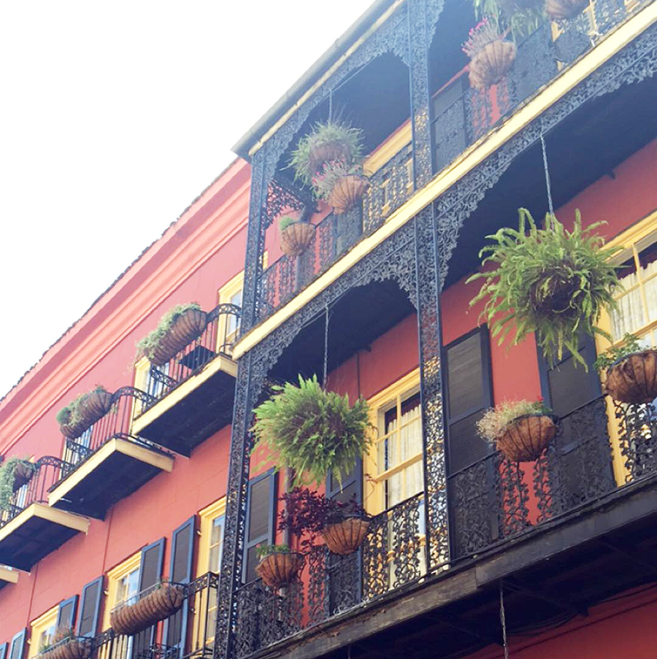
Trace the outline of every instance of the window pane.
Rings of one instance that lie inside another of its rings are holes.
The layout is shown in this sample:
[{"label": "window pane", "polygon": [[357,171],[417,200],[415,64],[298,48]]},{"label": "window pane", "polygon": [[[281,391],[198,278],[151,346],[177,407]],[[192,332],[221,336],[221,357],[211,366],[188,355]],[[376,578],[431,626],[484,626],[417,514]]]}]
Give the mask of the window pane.
[{"label": "window pane", "polygon": [[472,409],[483,406],[484,387],[480,335],[477,333],[467,339],[449,348],[447,354],[447,358],[449,397],[449,417],[457,417]]}]

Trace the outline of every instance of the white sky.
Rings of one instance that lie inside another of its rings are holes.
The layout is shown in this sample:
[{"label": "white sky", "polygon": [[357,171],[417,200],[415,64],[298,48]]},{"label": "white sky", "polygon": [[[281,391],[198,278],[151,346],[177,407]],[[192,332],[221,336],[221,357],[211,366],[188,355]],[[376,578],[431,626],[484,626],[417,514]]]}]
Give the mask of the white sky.
[{"label": "white sky", "polygon": [[374,0],[332,0],[328,5],[314,0],[186,0],[115,0],[103,2],[96,0],[6,0],[0,3],[0,298],[0,398],[38,358],[73,323],[150,242],[154,240],[220,172],[232,159],[230,148]]}]

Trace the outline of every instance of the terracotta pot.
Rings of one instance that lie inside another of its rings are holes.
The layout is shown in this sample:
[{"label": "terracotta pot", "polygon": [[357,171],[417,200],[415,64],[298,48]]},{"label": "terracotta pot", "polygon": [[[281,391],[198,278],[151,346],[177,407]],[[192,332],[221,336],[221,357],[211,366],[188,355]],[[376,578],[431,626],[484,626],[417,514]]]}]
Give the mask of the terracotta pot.
[{"label": "terracotta pot", "polygon": [[342,214],[346,212],[360,201],[369,186],[369,181],[363,176],[351,174],[342,177],[337,181],[333,188],[329,199],[329,203],[334,209],[335,214]]},{"label": "terracotta pot", "polygon": [[81,638],[73,637],[63,642],[52,648],[52,649],[40,654],[41,659],[87,659],[91,654],[91,639],[87,638]]},{"label": "terracotta pot", "polygon": [[265,584],[271,587],[276,588],[289,584],[296,576],[302,562],[301,554],[294,552],[273,552],[262,559],[256,567],[256,572]]},{"label": "terracotta pot", "polygon": [[15,492],[30,481],[35,469],[33,465],[22,462],[16,464],[13,473],[13,479],[12,490]]},{"label": "terracotta pot", "polygon": [[309,158],[309,169],[311,176],[321,172],[325,163],[339,160],[343,160],[349,164],[350,156],[350,151],[348,145],[342,141],[335,141],[316,146],[310,151]]},{"label": "terracotta pot", "polygon": [[605,383],[605,390],[617,401],[632,404],[640,404],[651,403],[657,396],[657,349],[652,349],[629,355],[610,367],[607,371],[607,377]]},{"label": "terracotta pot", "polygon": [[149,361],[156,366],[162,366],[171,360],[175,355],[203,333],[207,324],[207,315],[204,311],[197,309],[189,309],[180,315],[172,325],[168,333],[160,342],[149,357]]},{"label": "terracotta pot", "polygon": [[554,437],[557,431],[556,418],[548,415],[536,414],[530,414],[518,417],[507,425],[503,433],[496,441],[497,448],[503,453],[505,457],[514,462],[526,462],[536,460]]},{"label": "terracotta pot", "polygon": [[110,612],[110,623],[113,630],[118,634],[133,635],[176,613],[182,606],[184,599],[184,591],[181,586],[164,582],[160,587],[153,590],[133,604],[124,604]]},{"label": "terracotta pot", "polygon": [[338,523],[328,525],[323,529],[322,534],[325,542],[331,552],[335,554],[346,555],[354,553],[362,544],[368,532],[370,522],[368,520],[356,517],[350,517]]},{"label": "terracotta pot", "polygon": [[305,222],[293,222],[286,227],[281,233],[281,248],[285,255],[291,258],[299,256],[311,243],[315,232],[315,225]]},{"label": "terracotta pot", "polygon": [[589,0],[547,0],[545,11],[551,20],[560,21],[574,18],[589,6]]},{"label": "terracotta pot", "polygon": [[515,44],[500,39],[488,44],[477,53],[471,60],[469,77],[470,83],[473,87],[481,91],[500,82],[510,69],[516,57],[516,48]]}]

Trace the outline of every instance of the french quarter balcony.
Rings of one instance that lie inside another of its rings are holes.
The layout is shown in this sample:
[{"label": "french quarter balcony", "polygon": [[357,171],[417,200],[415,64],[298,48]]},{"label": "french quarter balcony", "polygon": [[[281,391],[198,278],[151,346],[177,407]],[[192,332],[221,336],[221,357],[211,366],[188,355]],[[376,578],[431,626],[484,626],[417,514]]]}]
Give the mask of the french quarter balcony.
[{"label": "french quarter balcony", "polygon": [[131,494],[162,471],[172,471],[173,457],[159,447],[137,435],[132,427],[135,413],[139,406],[150,403],[151,398],[148,394],[132,387],[122,387],[112,395],[110,410],[81,435],[73,439],[64,437],[64,460],[60,474],[49,486],[48,502],[55,508],[103,519],[110,506]]},{"label": "french quarter balcony", "polygon": [[[322,543],[307,553],[300,576],[283,589],[269,588],[259,579],[241,586],[236,593],[235,657],[266,656],[268,650],[287,657],[346,656],[339,646],[350,643],[354,656],[460,657],[491,643],[500,644],[500,583],[504,588],[506,619],[516,630],[535,625],[538,617],[546,621],[577,615],[613,594],[654,580],[657,545],[653,532],[657,514],[657,413],[653,405],[620,405],[600,396],[561,418],[556,438],[535,463],[513,463],[496,452],[449,475],[442,528],[431,528],[426,523],[424,493],[408,499],[372,518],[369,534],[358,552],[344,557],[330,554]],[[614,478],[609,430],[611,424],[618,431],[623,474]],[[439,488],[427,469],[429,497]]]},{"label": "french quarter balcony", "polygon": [[[95,637],[92,642],[92,659],[114,659],[118,657],[131,657],[143,659],[189,659],[197,657],[211,657],[213,653],[217,606],[218,575],[210,572],[186,584],[172,584],[182,592],[182,604],[176,612],[133,633],[121,634],[110,627]],[[156,584],[130,599],[121,606],[133,606],[155,592],[161,585]]]},{"label": "french quarter balcony", "polygon": [[77,533],[88,531],[89,520],[76,514],[51,508],[48,504],[48,491],[68,466],[66,462],[51,456],[44,456],[37,461],[29,481],[23,485],[12,494],[6,508],[0,511],[0,564],[12,568],[29,571],[39,560],[58,548]]},{"label": "french quarter balcony", "polygon": [[140,436],[185,456],[189,456],[194,447],[231,422],[237,366],[231,358],[232,341],[237,332],[241,312],[239,307],[233,304],[221,304],[207,314],[207,323],[201,335],[176,353],[168,362],[159,366],[151,365],[149,373],[149,400],[138,408],[132,431]]},{"label": "french quarter balcony", "polygon": [[[256,256],[264,266],[255,273],[253,319],[245,317],[245,331],[265,320],[281,308],[358,244],[385,224],[428,180],[416,186],[414,168],[418,145],[414,145],[407,105],[409,96],[407,68],[389,53],[377,57],[345,83],[338,85],[333,95],[333,105],[344,108],[354,125],[364,130],[370,155],[363,166],[371,184],[361,203],[342,215],[316,208],[308,190],[299,188],[289,181],[290,146],[285,152],[261,157],[277,159],[277,167],[267,186],[261,214],[251,214],[250,222],[259,222],[262,236]],[[472,87],[468,83],[467,59],[461,52],[461,44],[476,21],[461,2],[446,2],[429,50],[429,84],[431,91],[430,140],[432,180],[446,176],[457,161],[482,144],[513,115],[601,43],[622,24],[645,9],[652,1],[595,0],[578,18],[558,23],[547,21],[518,44],[515,62],[501,82],[482,92]],[[292,210],[305,214],[316,227],[312,241],[300,256],[273,258],[277,217]],[[630,130],[635,131],[651,122],[639,109],[651,106],[650,98],[624,98],[618,105],[637,113]],[[293,140],[292,147],[317,121],[327,119],[327,101],[322,101],[303,123]],[[385,65],[387,94],[383,102],[377,85]],[[596,139],[613,139],[613,131],[597,128]],[[566,139],[571,139],[582,127],[581,121],[569,129]],[[640,136],[624,140],[628,144],[646,139]],[[363,89],[376,100],[367,103]],[[609,154],[620,148],[614,143],[609,145]],[[269,265],[265,266],[264,251],[269,253]]]}]

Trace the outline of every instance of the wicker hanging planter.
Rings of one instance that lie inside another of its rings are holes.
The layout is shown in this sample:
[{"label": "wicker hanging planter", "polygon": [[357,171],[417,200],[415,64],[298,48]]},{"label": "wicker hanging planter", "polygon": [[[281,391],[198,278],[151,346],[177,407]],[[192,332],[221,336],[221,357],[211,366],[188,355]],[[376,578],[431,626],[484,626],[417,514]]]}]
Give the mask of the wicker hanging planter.
[{"label": "wicker hanging planter", "polygon": [[90,638],[78,637],[70,637],[44,652],[39,655],[40,659],[87,659],[91,656],[92,643]]},{"label": "wicker hanging planter", "polygon": [[323,529],[322,534],[325,542],[331,552],[340,555],[348,555],[353,553],[360,547],[368,533],[370,521],[359,517],[349,517],[340,522],[328,525]]},{"label": "wicker hanging planter", "polygon": [[156,366],[161,366],[167,363],[181,350],[203,333],[207,323],[207,315],[204,311],[194,308],[189,308],[180,314],[176,319],[167,333],[159,342],[149,355],[149,361]]},{"label": "wicker hanging planter", "polygon": [[33,463],[25,462],[21,461],[14,466],[12,490],[15,492],[30,481],[35,470],[35,467]]},{"label": "wicker hanging planter", "polygon": [[366,177],[356,174],[349,174],[338,179],[333,188],[330,195],[329,203],[334,209],[334,214],[342,214],[346,212],[360,201],[369,186],[369,182]]},{"label": "wicker hanging planter", "polygon": [[279,588],[290,583],[296,576],[302,564],[302,555],[296,552],[272,552],[263,558],[255,568],[258,575],[266,585],[275,588]]},{"label": "wicker hanging planter", "polygon": [[288,224],[281,232],[281,248],[285,255],[291,258],[297,257],[309,246],[313,239],[315,231],[315,225],[305,222],[298,221]]},{"label": "wicker hanging planter", "polygon": [[104,416],[111,409],[112,394],[106,391],[101,390],[97,390],[86,395],[80,405],[79,412],[81,420],[88,427]]},{"label": "wicker hanging planter", "polygon": [[116,634],[133,635],[176,613],[182,606],[184,599],[184,590],[180,585],[168,583],[161,583],[133,604],[123,604],[111,611],[110,616],[110,624]]},{"label": "wicker hanging planter", "polygon": [[548,16],[551,20],[558,21],[573,19],[587,8],[589,4],[589,0],[547,0],[545,10]]},{"label": "wicker hanging planter", "polygon": [[536,460],[554,437],[557,430],[556,417],[544,414],[528,414],[519,417],[508,423],[503,432],[496,440],[497,448],[503,453],[505,457],[514,462],[526,462]]},{"label": "wicker hanging planter", "polygon": [[516,47],[514,43],[499,39],[485,45],[471,60],[469,77],[470,83],[473,87],[481,91],[500,82],[508,73],[516,58]]},{"label": "wicker hanging planter", "polygon": [[644,404],[651,403],[657,396],[657,349],[652,349],[628,355],[608,369],[605,384],[605,390],[617,401],[632,404]]},{"label": "wicker hanging planter", "polygon": [[313,175],[321,172],[325,163],[341,160],[348,161],[351,157],[351,149],[348,144],[339,140],[320,144],[310,149],[309,158],[309,164],[308,169]]}]

